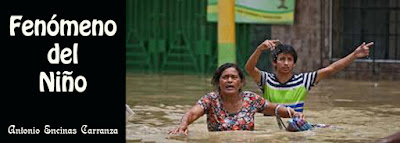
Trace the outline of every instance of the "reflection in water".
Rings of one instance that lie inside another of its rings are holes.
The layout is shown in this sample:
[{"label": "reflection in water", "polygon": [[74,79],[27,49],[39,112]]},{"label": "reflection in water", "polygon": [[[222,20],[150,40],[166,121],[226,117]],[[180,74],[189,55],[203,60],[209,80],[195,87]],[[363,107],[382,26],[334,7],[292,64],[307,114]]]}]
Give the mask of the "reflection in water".
[{"label": "reflection in water", "polygon": [[[200,118],[189,126],[189,134],[187,137],[180,135],[168,135],[167,133],[178,125],[180,119],[183,115],[191,106],[195,104],[200,97],[209,92],[214,88],[210,85],[211,77],[188,75],[129,75],[126,77],[127,87],[127,103],[136,114],[127,120],[126,126],[127,142],[214,142],[218,143],[223,142],[231,143],[238,142],[345,142],[374,142],[379,139],[394,133],[400,130],[400,92],[398,88],[399,82],[388,82],[352,81],[327,79],[321,82],[311,90],[306,100],[305,109],[304,113],[308,122],[312,123],[329,124],[333,126],[327,128],[318,128],[311,131],[299,132],[287,132],[279,129],[274,117],[267,117],[260,114],[256,114],[255,119],[255,131],[208,132],[206,125],[206,116]],[[245,89],[261,94],[261,92],[253,81],[248,80]]]}]

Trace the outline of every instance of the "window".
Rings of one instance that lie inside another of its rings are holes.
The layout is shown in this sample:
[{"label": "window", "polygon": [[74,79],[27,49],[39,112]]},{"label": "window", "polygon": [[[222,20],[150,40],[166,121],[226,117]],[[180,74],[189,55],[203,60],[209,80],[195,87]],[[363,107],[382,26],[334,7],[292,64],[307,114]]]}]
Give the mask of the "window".
[{"label": "window", "polygon": [[373,41],[374,45],[370,52],[370,58],[382,61],[391,61],[400,62],[400,1],[396,0],[333,0],[332,15],[332,53],[331,57],[334,59],[342,58],[350,53],[364,41],[369,42]]}]

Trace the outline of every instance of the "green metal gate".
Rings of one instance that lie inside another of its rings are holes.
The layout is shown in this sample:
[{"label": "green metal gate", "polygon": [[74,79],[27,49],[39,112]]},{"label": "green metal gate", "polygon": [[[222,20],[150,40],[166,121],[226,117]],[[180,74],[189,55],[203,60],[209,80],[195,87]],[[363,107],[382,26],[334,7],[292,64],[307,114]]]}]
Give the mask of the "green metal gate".
[{"label": "green metal gate", "polygon": [[[206,22],[206,10],[207,0],[200,0],[196,1],[186,0],[127,0],[127,12],[126,17],[127,21],[126,44],[126,64],[128,72],[155,73],[178,73],[182,74],[189,73],[201,74],[212,73],[215,69],[217,65],[217,23]],[[257,32],[250,31],[260,26],[267,30],[260,30],[265,33],[261,39],[269,38],[270,26],[266,25],[236,24],[237,63],[243,68],[247,59],[260,42],[260,36],[257,36]],[[260,64],[268,66],[270,61],[264,60]]]}]

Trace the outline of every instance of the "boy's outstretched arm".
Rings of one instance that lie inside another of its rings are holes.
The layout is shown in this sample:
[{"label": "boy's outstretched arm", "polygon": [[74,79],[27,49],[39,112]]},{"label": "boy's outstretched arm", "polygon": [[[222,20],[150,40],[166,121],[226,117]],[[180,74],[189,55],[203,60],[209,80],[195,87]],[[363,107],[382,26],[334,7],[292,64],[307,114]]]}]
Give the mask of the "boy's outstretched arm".
[{"label": "boy's outstretched arm", "polygon": [[276,47],[279,42],[279,40],[265,40],[264,42],[260,44],[249,58],[245,66],[245,68],[248,73],[253,79],[255,82],[259,83],[260,81],[261,75],[260,70],[256,67],[257,63],[258,60],[262,52],[262,51],[270,49],[272,50]]},{"label": "boy's outstretched arm", "polygon": [[351,53],[345,57],[333,63],[327,67],[320,69],[317,72],[317,77],[315,82],[317,83],[324,78],[341,70],[347,66],[348,65],[352,63],[355,59],[364,57],[369,55],[369,48],[375,43],[371,42],[367,44],[364,42],[359,46]]}]

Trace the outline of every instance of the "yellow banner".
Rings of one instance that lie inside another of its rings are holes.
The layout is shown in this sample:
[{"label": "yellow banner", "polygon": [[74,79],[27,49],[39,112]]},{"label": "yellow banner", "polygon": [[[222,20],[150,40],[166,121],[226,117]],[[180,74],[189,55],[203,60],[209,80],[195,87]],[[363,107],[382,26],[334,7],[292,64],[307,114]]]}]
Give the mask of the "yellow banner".
[{"label": "yellow banner", "polygon": [[[235,0],[235,22],[240,23],[256,23],[277,24],[293,24],[294,20],[294,12],[295,0]],[[207,20],[211,22],[216,22],[218,18],[218,10],[217,6],[218,0],[208,0],[207,13]]]}]

